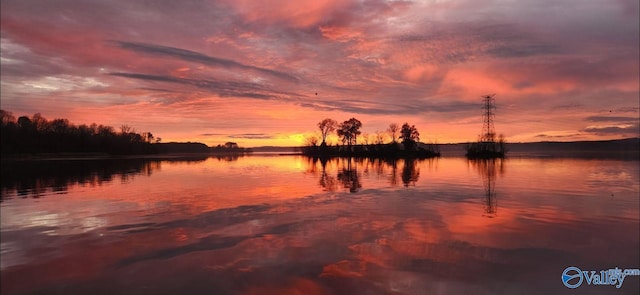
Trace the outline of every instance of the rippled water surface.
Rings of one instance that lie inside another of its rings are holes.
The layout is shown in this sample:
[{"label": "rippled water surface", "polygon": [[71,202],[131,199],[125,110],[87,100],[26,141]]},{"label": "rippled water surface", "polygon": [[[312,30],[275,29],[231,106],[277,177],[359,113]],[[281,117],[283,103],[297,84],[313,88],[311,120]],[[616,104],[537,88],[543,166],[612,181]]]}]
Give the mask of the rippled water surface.
[{"label": "rippled water surface", "polygon": [[561,294],[639,294],[640,277],[627,277],[622,287],[581,285],[577,290],[568,290],[561,282],[562,271],[570,265],[585,270],[640,267],[639,161],[516,158],[499,161],[469,161],[463,158],[387,161],[351,159],[314,160],[299,156],[252,156],[233,158],[82,160],[61,160],[3,163],[1,215],[1,294]]}]

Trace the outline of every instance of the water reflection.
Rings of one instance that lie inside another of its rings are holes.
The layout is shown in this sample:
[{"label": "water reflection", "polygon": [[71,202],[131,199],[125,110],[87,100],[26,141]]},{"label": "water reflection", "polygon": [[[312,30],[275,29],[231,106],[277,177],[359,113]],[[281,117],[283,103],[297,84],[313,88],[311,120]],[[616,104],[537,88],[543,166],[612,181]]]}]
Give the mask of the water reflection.
[{"label": "water reflection", "polygon": [[403,168],[402,173],[402,181],[405,187],[407,187],[411,184],[415,185],[419,177],[420,172],[419,168],[416,167],[416,159],[405,159]]},{"label": "water reflection", "polygon": [[[362,185],[360,179],[360,174],[358,171],[358,165],[363,163],[362,162],[358,163],[358,160],[351,158],[337,158],[332,160],[325,158],[308,158],[309,162],[309,167],[308,171],[316,175],[318,161],[320,163],[321,169],[318,184],[326,191],[335,191],[339,185],[353,193],[358,192]],[[333,169],[337,170],[335,176],[333,176]]]},{"label": "water reflection", "polygon": [[483,216],[490,218],[496,217],[498,208],[497,204],[496,187],[496,178],[498,173],[501,177],[505,173],[504,162],[506,160],[500,159],[479,159],[475,160],[469,160],[469,162],[477,171],[481,176],[485,193],[484,198],[484,212]]},{"label": "water reflection", "polygon": [[[206,155],[189,157],[154,159],[135,158],[119,159],[88,159],[66,160],[8,161],[2,161],[2,177],[0,202],[15,196],[38,198],[48,194],[65,194],[71,186],[79,185],[98,186],[118,180],[123,184],[133,181],[135,177],[142,175],[149,176],[155,171],[160,171],[162,162],[175,163],[200,163],[206,160]],[[236,161],[238,157],[218,156],[218,161]]]},{"label": "water reflection", "polygon": [[344,188],[348,188],[349,192],[353,193],[358,192],[359,189],[362,188],[362,184],[360,183],[358,169],[357,165],[358,165],[357,161],[352,161],[352,157],[345,160],[347,161],[346,165],[342,161],[342,167],[337,174],[337,178],[341,183]]},{"label": "water reflection", "polygon": [[363,179],[369,180],[372,177],[379,180],[386,179],[387,184],[392,187],[398,186],[401,180],[403,187],[415,186],[420,177],[420,167],[426,163],[430,170],[434,168],[436,159],[379,159],[357,158],[314,158],[307,158],[307,167],[306,172],[312,174],[318,178],[318,184],[322,187],[324,191],[335,191],[340,187],[346,189],[352,193],[360,191],[363,187]]},{"label": "water reflection", "polygon": [[389,184],[392,186],[397,186],[398,183],[397,178],[398,180],[397,173],[397,164],[398,160],[394,159],[390,159],[392,160],[386,160],[386,163],[381,160],[378,161],[378,163],[382,168],[383,164],[388,164],[391,168],[391,173],[389,176]]},{"label": "water reflection", "polygon": [[239,158],[247,156],[244,154],[229,154],[227,155],[221,155],[211,156],[214,157],[220,161],[224,161],[229,162],[238,161]]},{"label": "water reflection", "polygon": [[[335,177],[331,175],[327,172],[327,159],[320,159],[322,170],[321,174],[319,178],[319,185],[325,189],[323,190],[330,191],[335,191],[337,184]],[[315,167],[315,165],[311,165],[310,167]]]},{"label": "water reflection", "polygon": [[[2,249],[0,294],[250,294],[561,294],[567,290],[558,279],[566,265],[616,266],[638,261],[638,163],[509,159],[507,178],[503,161],[468,161],[462,157],[427,161],[364,159],[311,159],[293,156],[280,157],[256,156],[232,161],[210,158],[205,161],[164,162],[142,169],[138,175],[132,167],[128,182],[117,181],[128,170],[121,168],[109,185],[71,187],[63,198],[22,199],[14,198],[2,203]],[[625,281],[622,291],[638,295],[638,279]],[[617,294],[615,289],[581,287],[581,291]],[[479,213],[478,192],[485,187],[484,215]],[[500,192],[500,218],[484,218],[497,215],[497,187]],[[615,187],[615,198],[609,197],[611,187]],[[142,176],[147,169],[154,173]]]}]

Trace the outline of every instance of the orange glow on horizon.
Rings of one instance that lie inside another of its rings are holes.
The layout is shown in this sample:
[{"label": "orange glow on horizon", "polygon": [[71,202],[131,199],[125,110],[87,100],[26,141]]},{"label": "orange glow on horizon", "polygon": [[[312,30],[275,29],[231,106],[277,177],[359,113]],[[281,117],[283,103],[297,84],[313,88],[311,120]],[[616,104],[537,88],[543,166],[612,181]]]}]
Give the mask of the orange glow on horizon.
[{"label": "orange glow on horizon", "polygon": [[[275,6],[258,1],[245,0],[205,3],[179,11],[168,5],[132,7],[151,12],[134,20],[129,11],[107,3],[100,4],[114,13],[108,22],[95,16],[96,4],[47,6],[48,15],[16,2],[2,6],[2,109],[19,116],[40,113],[48,119],[65,118],[76,124],[131,125],[139,131],[148,131],[166,141],[197,141],[214,146],[231,140],[245,147],[270,146],[300,146],[317,133],[316,123],[327,117],[341,122],[354,116],[363,123],[362,133],[372,134],[385,130],[390,123],[414,123],[425,142],[455,143],[474,141],[482,127],[479,96],[496,92],[496,130],[512,142],[603,140],[637,137],[640,129],[638,95],[638,13],[625,14],[629,8],[618,2],[593,4],[574,17],[558,17],[576,13],[568,7],[557,7],[562,13],[549,15],[540,3],[510,4],[480,8],[470,3],[385,1],[374,4],[334,0],[312,1],[284,1]],[[176,26],[156,21],[170,16],[190,25]],[[65,22],[54,15],[65,15],[71,10],[75,18]],[[593,28],[606,28],[607,33],[593,34]],[[539,19],[548,20],[549,26],[540,26]],[[210,11],[220,12],[220,17],[211,17]]]}]

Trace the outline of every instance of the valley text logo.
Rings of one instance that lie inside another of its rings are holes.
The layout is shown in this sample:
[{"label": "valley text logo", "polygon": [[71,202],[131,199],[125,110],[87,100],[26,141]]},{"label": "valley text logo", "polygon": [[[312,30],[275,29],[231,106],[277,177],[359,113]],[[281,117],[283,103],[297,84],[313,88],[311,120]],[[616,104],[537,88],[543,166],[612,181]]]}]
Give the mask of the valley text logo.
[{"label": "valley text logo", "polygon": [[622,270],[617,267],[614,269],[595,271],[583,271],[576,267],[571,266],[565,269],[562,274],[562,283],[568,288],[575,289],[585,282],[589,285],[607,285],[614,286],[619,289],[627,276],[640,276],[640,269],[628,269]]}]

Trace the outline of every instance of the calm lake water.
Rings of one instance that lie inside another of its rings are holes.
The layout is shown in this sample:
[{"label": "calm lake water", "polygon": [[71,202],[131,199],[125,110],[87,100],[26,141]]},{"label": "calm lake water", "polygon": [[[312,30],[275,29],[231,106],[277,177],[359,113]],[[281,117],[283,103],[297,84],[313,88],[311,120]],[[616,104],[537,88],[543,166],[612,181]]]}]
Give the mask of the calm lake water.
[{"label": "calm lake water", "polygon": [[25,162],[10,166],[3,164],[1,214],[1,294],[461,294],[639,294],[640,276],[627,276],[622,287],[582,285],[573,291],[564,286],[561,279],[563,270],[572,265],[584,270],[640,268],[640,177],[638,161],[555,158],[513,158],[500,161],[470,161],[460,157],[407,161],[381,161],[338,159],[323,162],[297,156],[257,155],[235,158],[84,160],[60,160]]}]

